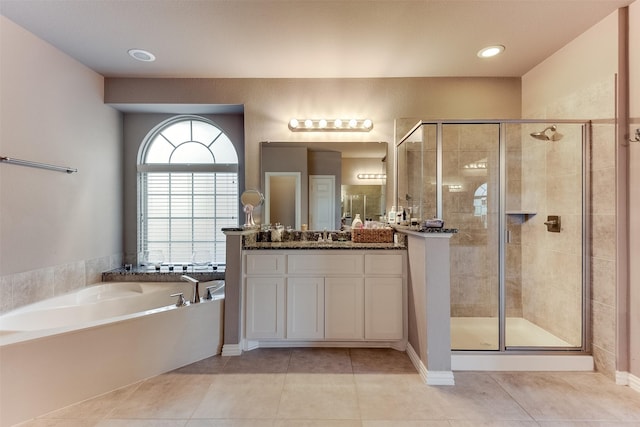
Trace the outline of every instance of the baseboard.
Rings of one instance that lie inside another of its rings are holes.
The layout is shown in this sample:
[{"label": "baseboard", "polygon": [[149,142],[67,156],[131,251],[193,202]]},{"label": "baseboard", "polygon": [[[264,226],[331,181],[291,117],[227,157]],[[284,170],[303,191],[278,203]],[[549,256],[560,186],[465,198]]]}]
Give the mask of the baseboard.
[{"label": "baseboard", "polygon": [[414,366],[420,375],[423,381],[428,385],[455,385],[454,375],[452,371],[429,371],[422,362],[410,343],[407,343],[406,348],[406,352]]},{"label": "baseboard", "polygon": [[640,392],[640,378],[625,371],[616,371],[615,376],[616,384],[629,386],[634,391]]},{"label": "baseboard", "polygon": [[548,355],[498,354],[452,354],[451,361],[453,371],[594,371],[594,366],[593,357],[589,355],[571,355],[567,354],[559,355]]},{"label": "baseboard", "polygon": [[242,348],[240,344],[224,344],[222,348],[222,356],[238,356],[242,354]]}]

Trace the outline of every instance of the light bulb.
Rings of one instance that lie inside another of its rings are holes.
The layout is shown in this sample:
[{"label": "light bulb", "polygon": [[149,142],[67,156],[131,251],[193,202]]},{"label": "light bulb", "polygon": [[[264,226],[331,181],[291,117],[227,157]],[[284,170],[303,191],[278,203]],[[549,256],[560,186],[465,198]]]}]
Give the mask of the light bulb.
[{"label": "light bulb", "polygon": [[306,119],[304,123],[306,128],[311,128],[313,124],[312,120],[310,119]]},{"label": "light bulb", "polygon": [[321,128],[325,128],[327,125],[327,120],[323,119],[319,120],[319,127]]},{"label": "light bulb", "polygon": [[340,119],[336,119],[335,118],[334,125],[337,128],[341,128],[342,126],[342,120]]},{"label": "light bulb", "polygon": [[289,123],[289,126],[294,129],[298,127],[299,123],[297,119],[293,118],[292,118]]},{"label": "light bulb", "polygon": [[363,123],[363,127],[367,129],[370,129],[372,126],[372,120],[368,119],[365,119]]}]

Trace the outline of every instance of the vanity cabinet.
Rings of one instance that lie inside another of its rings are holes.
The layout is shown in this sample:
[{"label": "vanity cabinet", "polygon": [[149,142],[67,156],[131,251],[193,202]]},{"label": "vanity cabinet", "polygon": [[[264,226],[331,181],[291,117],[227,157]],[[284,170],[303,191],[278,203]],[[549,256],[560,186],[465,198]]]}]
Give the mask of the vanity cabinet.
[{"label": "vanity cabinet", "polygon": [[246,337],[252,339],[285,339],[285,282],[284,278],[285,264],[285,255],[269,253],[256,256],[247,256],[245,261],[246,285],[246,313],[245,317]]},{"label": "vanity cabinet", "polygon": [[406,261],[405,252],[373,251],[299,251],[295,250],[276,252],[268,250],[257,250],[245,252],[245,284],[246,288],[245,313],[245,335],[248,340],[331,341],[355,342],[378,341],[398,342],[406,338],[406,284],[404,276]]}]

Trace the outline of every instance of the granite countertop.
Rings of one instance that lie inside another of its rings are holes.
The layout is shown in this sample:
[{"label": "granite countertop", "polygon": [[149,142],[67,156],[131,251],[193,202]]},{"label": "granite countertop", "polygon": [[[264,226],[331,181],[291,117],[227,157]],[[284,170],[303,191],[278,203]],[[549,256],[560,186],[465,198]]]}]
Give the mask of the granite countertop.
[{"label": "granite countertop", "polygon": [[401,243],[356,243],[350,241],[333,241],[329,242],[307,241],[264,242],[257,242],[245,243],[243,249],[247,250],[270,249],[286,249],[309,250],[314,250],[318,249],[323,250],[372,250],[403,250],[407,247]]},{"label": "granite countertop", "polygon": [[225,276],[225,266],[219,266],[214,270],[212,265],[205,269],[193,269],[193,267],[188,267],[186,271],[181,268],[175,267],[173,271],[169,271],[169,266],[162,266],[160,271],[144,268],[146,267],[135,267],[130,270],[124,268],[120,268],[101,273],[103,282],[125,281],[148,282],[171,282],[180,281],[181,275],[187,275],[196,279],[202,282],[206,282],[216,280],[224,280]]}]

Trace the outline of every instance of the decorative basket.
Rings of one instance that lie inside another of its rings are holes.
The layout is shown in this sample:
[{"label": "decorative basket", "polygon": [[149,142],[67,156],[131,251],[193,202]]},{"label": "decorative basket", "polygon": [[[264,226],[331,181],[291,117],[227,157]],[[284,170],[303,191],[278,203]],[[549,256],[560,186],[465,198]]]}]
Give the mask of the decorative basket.
[{"label": "decorative basket", "polygon": [[355,243],[393,243],[393,230],[390,228],[378,229],[374,229],[356,228],[351,230],[352,236],[352,241]]}]

